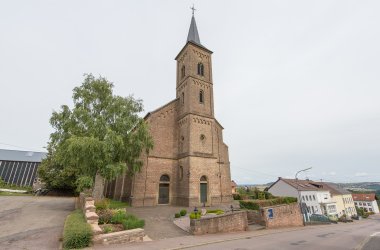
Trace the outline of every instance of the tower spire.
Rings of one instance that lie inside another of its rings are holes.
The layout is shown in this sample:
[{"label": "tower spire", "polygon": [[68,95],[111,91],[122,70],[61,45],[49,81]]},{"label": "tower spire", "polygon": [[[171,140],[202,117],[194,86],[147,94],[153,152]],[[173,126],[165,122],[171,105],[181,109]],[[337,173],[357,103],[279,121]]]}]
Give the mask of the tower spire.
[{"label": "tower spire", "polygon": [[194,5],[190,8],[192,11],[192,15],[191,24],[189,30],[188,36],[187,38],[187,42],[191,41],[192,42],[197,43],[195,44],[201,45],[201,44],[198,32],[194,15],[194,11],[195,11]]}]

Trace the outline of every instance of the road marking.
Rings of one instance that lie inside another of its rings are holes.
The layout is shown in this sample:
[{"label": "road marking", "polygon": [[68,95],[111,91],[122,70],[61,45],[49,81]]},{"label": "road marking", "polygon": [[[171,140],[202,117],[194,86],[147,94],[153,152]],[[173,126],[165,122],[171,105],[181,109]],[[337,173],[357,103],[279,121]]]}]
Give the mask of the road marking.
[{"label": "road marking", "polygon": [[375,232],[377,233],[374,233],[370,236],[373,237],[374,237],[380,234],[380,232]]}]

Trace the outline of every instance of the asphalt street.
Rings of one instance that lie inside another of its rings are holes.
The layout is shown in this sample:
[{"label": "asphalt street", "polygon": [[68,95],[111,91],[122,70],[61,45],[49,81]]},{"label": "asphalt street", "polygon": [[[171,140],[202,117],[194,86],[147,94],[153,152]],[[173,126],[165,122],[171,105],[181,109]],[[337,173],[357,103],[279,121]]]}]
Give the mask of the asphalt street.
[{"label": "asphalt street", "polygon": [[[138,243],[128,245],[128,249],[216,249],[220,250],[224,249],[245,250],[251,249],[276,250],[291,249],[302,250],[306,249],[311,250],[345,250],[349,249],[380,250],[380,214],[364,220],[348,223],[290,228],[262,230],[221,234],[214,234],[199,236],[185,236],[158,240],[150,242]],[[101,246],[94,246],[95,249],[123,249],[127,246],[119,245]]]},{"label": "asphalt street", "polygon": [[0,250],[14,250],[23,249],[32,250],[59,249],[59,240],[62,236],[64,222],[67,215],[74,210],[74,198],[58,197],[45,197],[23,196],[0,196]]}]

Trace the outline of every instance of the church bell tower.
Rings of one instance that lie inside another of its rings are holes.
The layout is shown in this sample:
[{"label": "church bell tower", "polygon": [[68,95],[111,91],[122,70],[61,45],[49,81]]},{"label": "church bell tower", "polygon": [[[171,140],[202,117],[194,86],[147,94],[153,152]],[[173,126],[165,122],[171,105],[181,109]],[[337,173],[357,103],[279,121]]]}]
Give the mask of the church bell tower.
[{"label": "church bell tower", "polygon": [[[179,192],[178,203],[189,206],[208,205],[224,202],[229,202],[231,197],[227,190],[230,183],[229,161],[226,158],[226,165],[228,161],[228,169],[223,168],[224,160],[220,159],[229,153],[225,151],[225,145],[222,139],[222,128],[218,122],[214,119],[214,105],[212,71],[212,64],[211,55],[214,53],[201,44],[195,18],[193,13],[186,43],[175,59],[177,64],[176,97],[178,101],[177,111],[178,125],[178,161],[185,180],[178,185]],[[182,204],[182,195],[186,198]]]}]

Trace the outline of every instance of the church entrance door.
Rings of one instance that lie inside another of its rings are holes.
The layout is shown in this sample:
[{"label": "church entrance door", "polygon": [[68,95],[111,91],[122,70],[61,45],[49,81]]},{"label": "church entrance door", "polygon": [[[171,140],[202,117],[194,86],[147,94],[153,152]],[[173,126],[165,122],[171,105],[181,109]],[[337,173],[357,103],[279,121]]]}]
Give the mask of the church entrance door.
[{"label": "church entrance door", "polygon": [[200,180],[200,202],[203,203],[207,203],[207,197],[208,189],[207,178],[204,176],[202,176]]},{"label": "church entrance door", "polygon": [[159,187],[159,191],[158,204],[169,204],[169,195],[170,179],[168,175],[162,175],[160,179]]},{"label": "church entrance door", "polygon": [[159,198],[158,203],[161,204],[169,204],[169,184],[159,184]]}]

